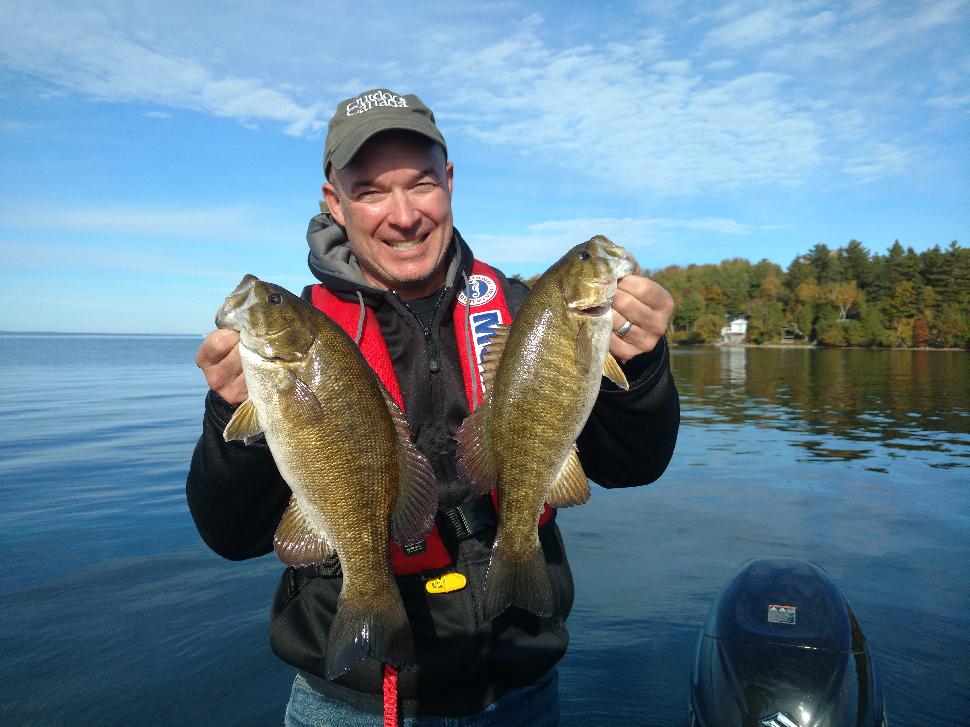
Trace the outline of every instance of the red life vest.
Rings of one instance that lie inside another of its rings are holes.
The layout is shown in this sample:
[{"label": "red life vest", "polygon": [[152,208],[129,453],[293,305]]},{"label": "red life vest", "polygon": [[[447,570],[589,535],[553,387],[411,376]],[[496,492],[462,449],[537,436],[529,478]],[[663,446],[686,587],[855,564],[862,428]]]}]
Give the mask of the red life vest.
[{"label": "red life vest", "polygon": [[[483,391],[480,368],[481,356],[495,325],[510,323],[512,318],[497,272],[485,263],[475,260],[466,291],[459,292],[452,314],[469,411],[482,401]],[[358,345],[365,358],[400,408],[406,413],[403,398],[386,343],[381,332],[374,310],[365,306],[363,332]],[[452,562],[436,523],[425,539],[424,548],[408,554],[398,543],[390,542],[392,571],[397,574],[409,574],[448,567]],[[357,337],[361,306],[359,301],[340,299],[320,283],[312,287],[312,304],[325,313],[353,338]],[[552,509],[546,505],[538,524],[543,525],[552,516]],[[470,297],[467,327],[465,299],[469,292]],[[473,354],[471,366],[466,352],[470,344]],[[493,489],[491,495],[497,510],[497,494]]]}]

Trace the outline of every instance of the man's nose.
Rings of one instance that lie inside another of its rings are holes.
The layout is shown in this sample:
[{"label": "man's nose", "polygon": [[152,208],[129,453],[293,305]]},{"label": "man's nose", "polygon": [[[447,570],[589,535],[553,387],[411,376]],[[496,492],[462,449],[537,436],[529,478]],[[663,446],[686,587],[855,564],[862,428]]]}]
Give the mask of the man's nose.
[{"label": "man's nose", "polygon": [[415,204],[406,191],[401,189],[395,189],[392,193],[390,199],[390,208],[388,216],[389,223],[397,227],[405,229],[411,229],[417,226],[420,221],[420,216]]}]

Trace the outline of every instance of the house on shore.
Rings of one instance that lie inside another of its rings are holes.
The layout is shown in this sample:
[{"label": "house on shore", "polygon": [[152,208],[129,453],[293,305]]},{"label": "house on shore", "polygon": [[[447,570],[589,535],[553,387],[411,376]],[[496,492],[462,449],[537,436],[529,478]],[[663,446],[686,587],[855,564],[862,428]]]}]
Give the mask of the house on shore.
[{"label": "house on shore", "polygon": [[721,329],[720,339],[720,343],[727,344],[740,344],[746,342],[747,328],[747,320],[741,316],[733,320],[726,326]]}]

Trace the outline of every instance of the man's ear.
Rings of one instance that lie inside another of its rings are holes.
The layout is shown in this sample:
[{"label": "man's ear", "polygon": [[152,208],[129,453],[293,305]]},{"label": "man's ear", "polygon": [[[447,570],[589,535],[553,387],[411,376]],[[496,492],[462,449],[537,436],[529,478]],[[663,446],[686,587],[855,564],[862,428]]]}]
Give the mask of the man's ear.
[{"label": "man's ear", "polygon": [[344,225],[344,219],[340,204],[339,197],[337,191],[332,183],[328,181],[322,186],[323,198],[331,214],[336,222],[341,225]]}]

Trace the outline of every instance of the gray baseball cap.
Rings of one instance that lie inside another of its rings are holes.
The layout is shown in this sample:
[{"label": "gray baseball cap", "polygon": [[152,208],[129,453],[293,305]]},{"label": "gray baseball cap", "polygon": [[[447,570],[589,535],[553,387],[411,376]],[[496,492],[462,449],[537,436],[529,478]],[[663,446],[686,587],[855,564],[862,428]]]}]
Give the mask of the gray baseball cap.
[{"label": "gray baseball cap", "polygon": [[376,134],[392,129],[409,131],[420,134],[441,145],[447,157],[447,147],[443,136],[435,123],[433,112],[414,94],[401,95],[386,89],[374,89],[340,102],[329,123],[324,152],[323,165],[325,173],[329,172],[330,165],[338,169],[344,168],[365,143]]}]

